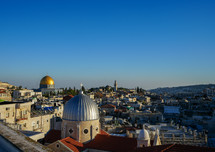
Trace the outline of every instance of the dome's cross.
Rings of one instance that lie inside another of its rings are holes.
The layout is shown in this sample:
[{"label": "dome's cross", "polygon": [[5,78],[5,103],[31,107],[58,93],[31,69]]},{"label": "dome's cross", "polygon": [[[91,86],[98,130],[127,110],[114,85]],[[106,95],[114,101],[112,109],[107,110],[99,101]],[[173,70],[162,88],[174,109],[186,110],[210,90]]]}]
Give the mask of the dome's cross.
[{"label": "dome's cross", "polygon": [[80,94],[83,94],[83,89],[82,91],[83,85],[81,82],[80,87]]}]

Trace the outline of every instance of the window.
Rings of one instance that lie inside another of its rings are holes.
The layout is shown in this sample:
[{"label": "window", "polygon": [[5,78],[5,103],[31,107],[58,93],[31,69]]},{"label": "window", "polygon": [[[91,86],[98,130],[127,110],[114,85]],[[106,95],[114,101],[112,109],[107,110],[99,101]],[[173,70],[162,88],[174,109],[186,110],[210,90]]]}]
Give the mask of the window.
[{"label": "window", "polygon": [[39,128],[39,121],[37,121],[37,123],[36,127]]},{"label": "window", "polygon": [[27,114],[27,110],[24,110],[23,113],[24,115]]},{"label": "window", "polygon": [[35,126],[35,122],[32,122],[32,126]]},{"label": "window", "polygon": [[58,144],[55,145],[57,146],[55,147],[60,148],[60,145]]},{"label": "window", "polygon": [[69,129],[69,133],[72,134],[73,133],[73,129]]},{"label": "window", "polygon": [[87,134],[88,133],[88,129],[84,129],[84,133]]},{"label": "window", "polygon": [[6,110],[10,110],[9,106],[8,108],[7,106]]},{"label": "window", "polygon": [[98,126],[96,129],[97,133],[98,131]]},{"label": "window", "polygon": [[9,116],[9,113],[6,113],[6,118],[10,117]]}]

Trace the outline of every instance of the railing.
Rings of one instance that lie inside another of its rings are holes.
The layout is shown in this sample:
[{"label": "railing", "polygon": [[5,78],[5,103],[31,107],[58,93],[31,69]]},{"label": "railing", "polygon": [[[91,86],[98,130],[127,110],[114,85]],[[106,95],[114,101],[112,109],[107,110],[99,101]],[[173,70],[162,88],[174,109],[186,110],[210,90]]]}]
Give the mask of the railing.
[{"label": "railing", "polygon": [[161,137],[162,144],[180,144],[193,145],[206,146],[207,144],[204,138],[196,138],[198,139],[190,138],[179,138],[175,137],[174,139],[172,138],[165,138],[167,137],[163,138]]},{"label": "railing", "polygon": [[15,130],[22,130],[22,125],[18,124],[6,123],[7,126]]}]

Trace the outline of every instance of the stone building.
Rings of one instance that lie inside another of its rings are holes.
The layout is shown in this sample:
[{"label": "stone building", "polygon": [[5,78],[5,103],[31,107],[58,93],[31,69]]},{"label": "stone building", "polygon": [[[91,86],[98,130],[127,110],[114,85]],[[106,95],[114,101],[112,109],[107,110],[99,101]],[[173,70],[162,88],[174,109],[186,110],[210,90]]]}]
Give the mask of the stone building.
[{"label": "stone building", "polygon": [[[72,152],[70,151],[77,152],[106,152],[110,151],[119,152],[124,151],[122,152],[149,151],[156,151],[157,147],[161,151],[168,149],[174,146],[176,144],[164,145],[160,147],[161,143],[158,131],[154,131],[155,133],[152,137],[149,133],[144,127],[137,138],[123,137],[111,135],[101,129],[100,128],[98,108],[95,102],[93,101],[87,96],[81,93],[74,97],[67,102],[64,109],[61,130],[52,130],[46,135],[44,143],[49,145],[47,146],[55,151],[62,152]],[[211,149],[200,148],[201,150],[210,151]],[[200,149],[193,146],[192,149]],[[174,152],[182,150],[180,149],[178,150],[173,150]],[[188,145],[184,147],[189,147]]]},{"label": "stone building", "polygon": [[41,91],[43,95],[47,95],[47,94],[49,95],[53,94],[57,94],[58,92],[62,92],[62,89],[55,88],[55,83],[53,79],[52,77],[51,79],[51,77],[47,75],[48,76],[43,77],[40,82],[40,88],[36,91]]},{"label": "stone building", "polygon": [[34,97],[41,98],[42,98],[42,92],[36,92],[33,90],[24,89],[20,90],[14,90],[13,93],[13,99],[27,99],[34,96]]},{"label": "stone building", "polygon": [[60,107],[53,110],[55,111],[50,112],[32,111],[31,107],[32,103],[30,102],[2,102],[4,103],[0,103],[0,120],[4,122],[9,125],[15,129],[20,130],[37,131],[46,133],[47,132],[51,129],[59,129],[60,127],[57,117],[62,117],[63,109],[63,105],[59,106]]},{"label": "stone building", "polygon": [[12,97],[9,91],[6,89],[2,87],[0,87],[0,101],[11,101],[12,99]]}]

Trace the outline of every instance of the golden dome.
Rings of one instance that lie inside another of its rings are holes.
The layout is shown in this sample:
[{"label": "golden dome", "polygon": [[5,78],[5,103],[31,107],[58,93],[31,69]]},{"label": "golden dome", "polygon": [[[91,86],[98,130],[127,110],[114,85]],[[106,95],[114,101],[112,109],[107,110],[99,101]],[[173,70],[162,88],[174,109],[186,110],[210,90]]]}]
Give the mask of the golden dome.
[{"label": "golden dome", "polygon": [[50,76],[46,76],[42,78],[40,82],[40,85],[54,85],[54,81]]}]

